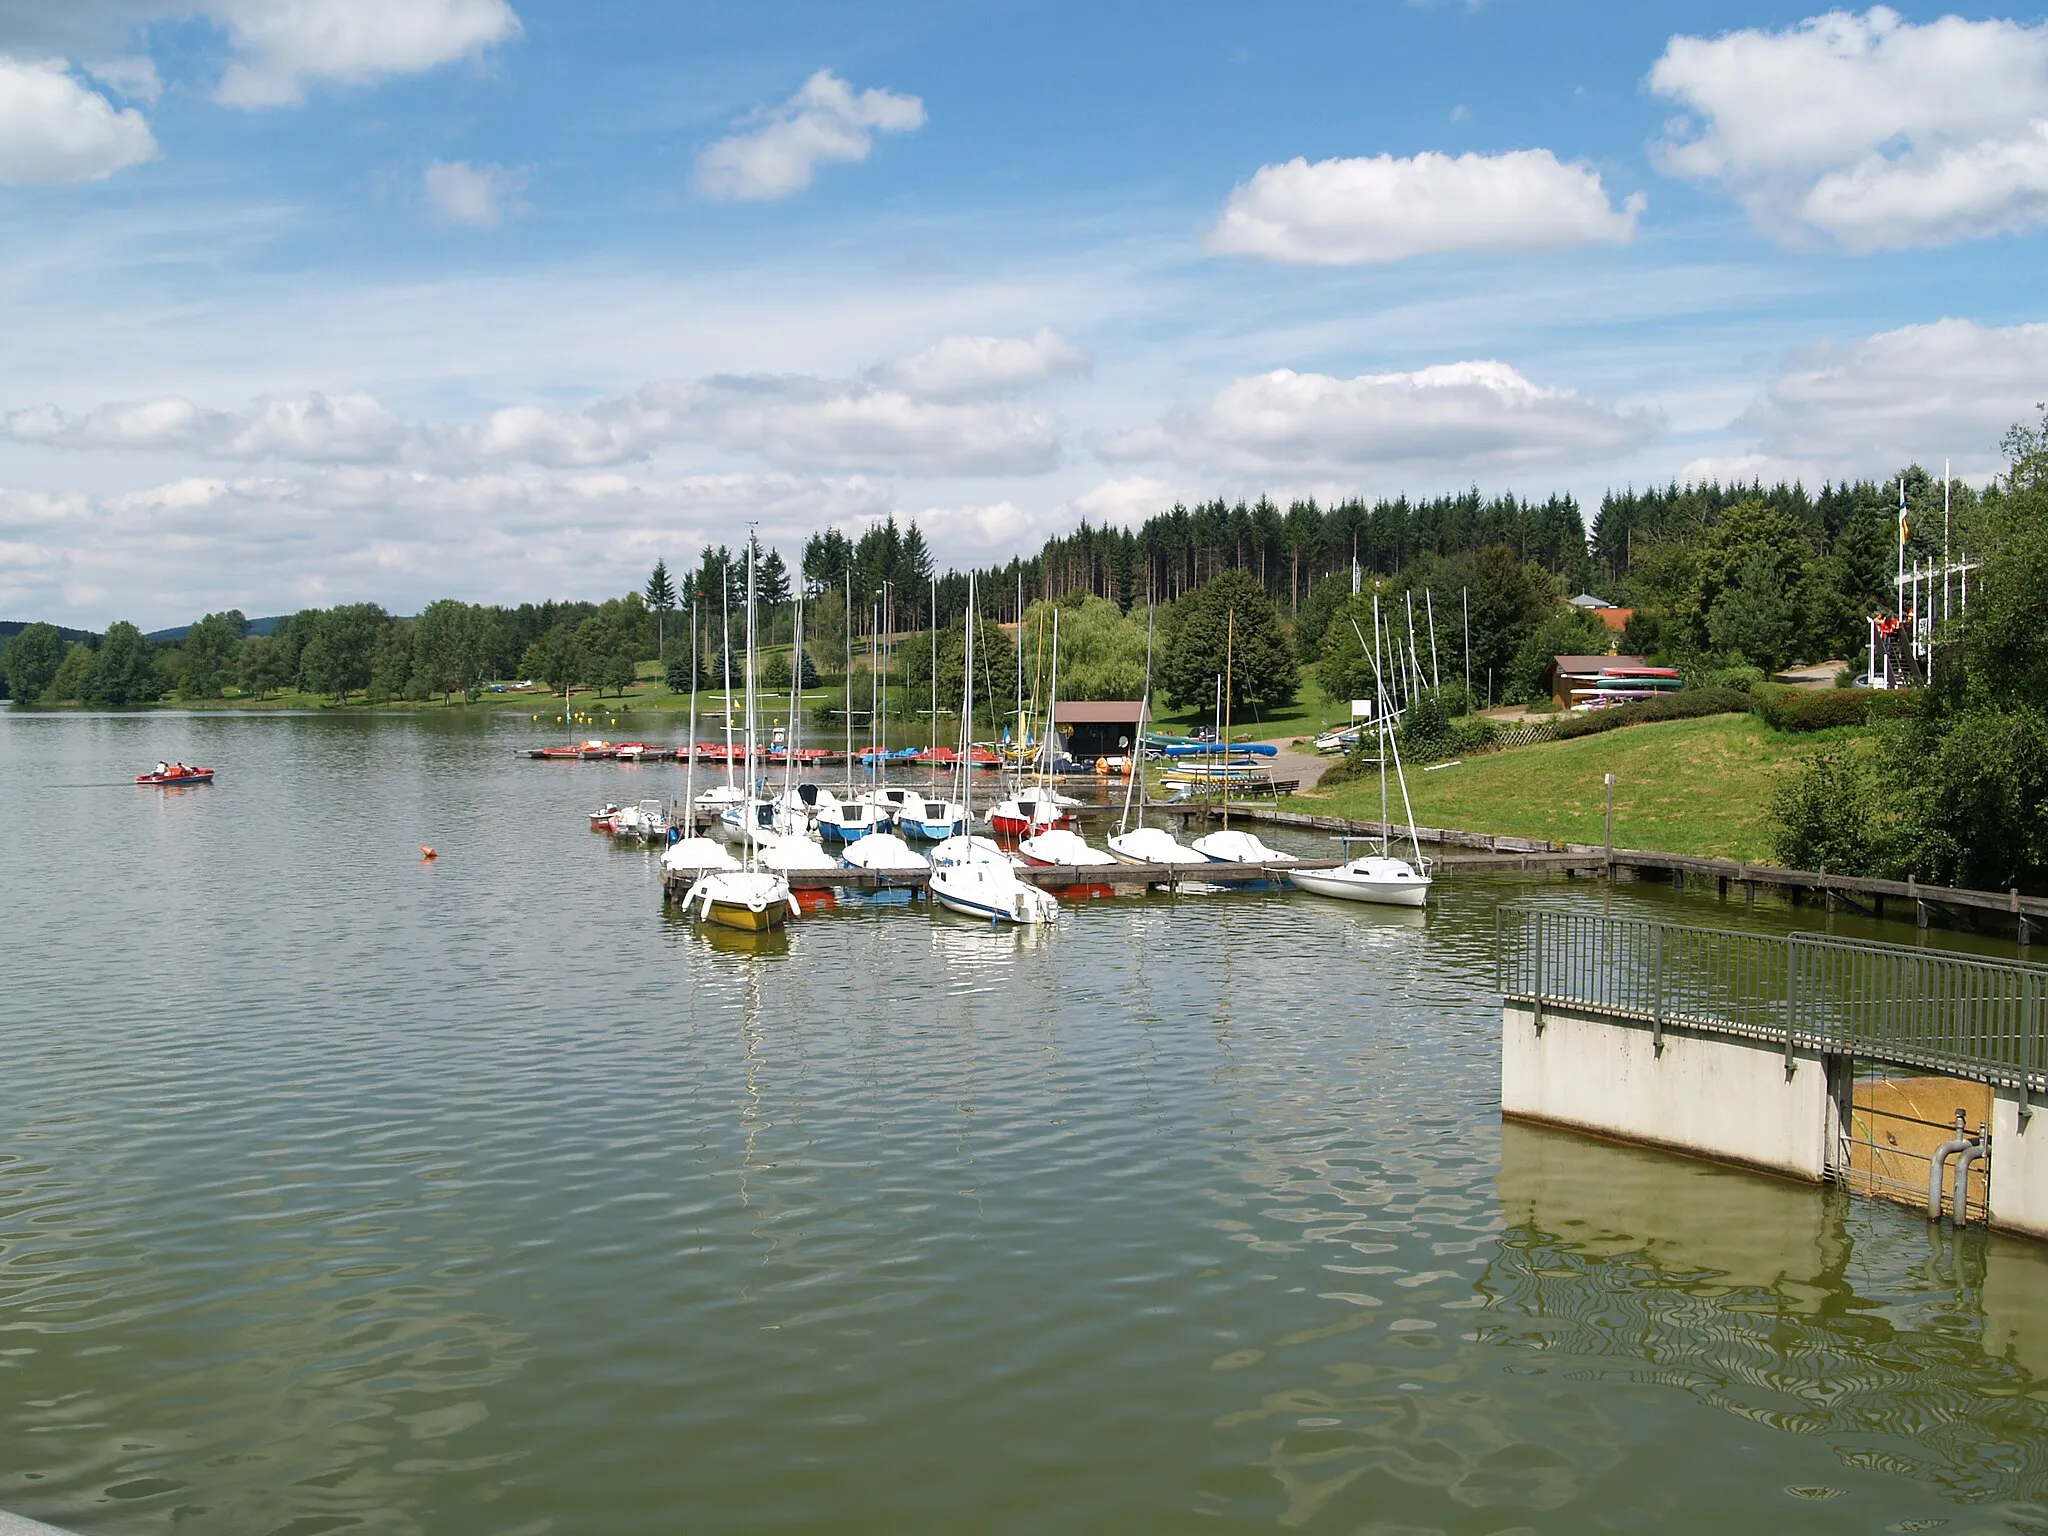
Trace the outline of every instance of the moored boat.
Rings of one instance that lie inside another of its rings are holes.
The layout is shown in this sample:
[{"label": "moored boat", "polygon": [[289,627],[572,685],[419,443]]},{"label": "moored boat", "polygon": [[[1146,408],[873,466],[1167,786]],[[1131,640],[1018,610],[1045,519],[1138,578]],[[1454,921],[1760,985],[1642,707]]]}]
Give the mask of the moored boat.
[{"label": "moored boat", "polygon": [[1297,855],[1268,847],[1255,835],[1241,830],[1227,829],[1193,840],[1191,847],[1212,862],[1262,864],[1297,862]]},{"label": "moored boat", "polygon": [[1287,879],[1301,889],[1324,896],[1353,901],[1415,908],[1426,907],[1431,877],[1406,861],[1386,854],[1370,854],[1329,870],[1288,870]]},{"label": "moored boat", "polygon": [[1142,826],[1129,832],[1110,836],[1106,842],[1107,850],[1120,862],[1132,865],[1157,864],[1203,864],[1210,862],[1203,854],[1180,844],[1166,829]]},{"label": "moored boat", "polygon": [[1088,867],[1113,866],[1119,862],[1114,856],[1091,847],[1078,833],[1065,830],[1054,830],[1021,840],[1018,851],[1029,864],[1046,867]]}]

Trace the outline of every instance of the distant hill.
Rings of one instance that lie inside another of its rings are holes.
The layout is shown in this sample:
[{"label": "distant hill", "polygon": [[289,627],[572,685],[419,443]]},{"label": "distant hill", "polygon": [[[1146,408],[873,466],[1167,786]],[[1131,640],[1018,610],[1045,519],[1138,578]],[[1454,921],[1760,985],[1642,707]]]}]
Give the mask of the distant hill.
[{"label": "distant hill", "polygon": [[[248,633],[253,636],[270,636],[287,615],[261,617],[249,621]],[[188,624],[148,633],[145,638],[154,643],[161,643],[184,640],[192,627]]]},{"label": "distant hill", "polygon": [[[65,642],[79,642],[97,640],[98,636],[86,631],[59,626],[57,631]],[[10,639],[35,621],[8,621],[0,620],[0,640]]]}]

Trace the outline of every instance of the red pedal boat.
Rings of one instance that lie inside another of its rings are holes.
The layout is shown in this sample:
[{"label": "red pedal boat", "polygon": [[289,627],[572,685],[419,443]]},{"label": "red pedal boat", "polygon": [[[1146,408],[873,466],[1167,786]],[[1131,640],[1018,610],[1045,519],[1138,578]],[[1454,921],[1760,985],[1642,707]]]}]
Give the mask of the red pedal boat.
[{"label": "red pedal boat", "polygon": [[201,784],[212,784],[216,771],[210,768],[176,768],[164,773],[151,773],[135,776],[135,783],[140,786],[173,787]]}]

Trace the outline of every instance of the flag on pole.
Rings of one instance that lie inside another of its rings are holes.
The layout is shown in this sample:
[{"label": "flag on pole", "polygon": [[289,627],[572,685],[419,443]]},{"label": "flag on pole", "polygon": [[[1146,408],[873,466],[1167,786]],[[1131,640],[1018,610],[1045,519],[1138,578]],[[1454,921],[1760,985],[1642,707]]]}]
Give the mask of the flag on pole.
[{"label": "flag on pole", "polygon": [[1899,542],[1902,549],[1907,545],[1909,537],[1909,521],[1905,486],[1902,477],[1900,483],[1899,518]]}]

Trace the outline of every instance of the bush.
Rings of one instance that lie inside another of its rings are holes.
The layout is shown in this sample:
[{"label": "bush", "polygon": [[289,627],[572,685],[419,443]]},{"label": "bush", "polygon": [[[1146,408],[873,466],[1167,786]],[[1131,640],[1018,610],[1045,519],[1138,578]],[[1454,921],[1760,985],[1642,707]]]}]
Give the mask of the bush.
[{"label": "bush", "polygon": [[1765,674],[1761,668],[1745,664],[1736,664],[1730,666],[1702,671],[1695,674],[1692,680],[1695,687],[1728,689],[1746,693],[1753,692],[1757,686],[1765,682]]},{"label": "bush", "polygon": [[1418,765],[1438,762],[1475,753],[1490,744],[1494,734],[1492,724],[1476,716],[1452,716],[1453,703],[1464,702],[1462,684],[1444,690],[1422,692],[1408,705],[1397,733],[1397,744],[1404,760]]},{"label": "bush", "polygon": [[1912,710],[1912,695],[1896,692],[1849,689],[1806,690],[1777,685],[1762,685],[1751,692],[1752,709],[1769,727],[1784,732],[1808,732],[1843,726],[1858,726],[1907,714]]},{"label": "bush", "polygon": [[1557,721],[1546,740],[1567,740],[1634,725],[1731,713],[1747,713],[1751,707],[1748,695],[1726,688],[1694,688],[1584,714],[1571,715]]},{"label": "bush", "polygon": [[1799,775],[1780,790],[1773,805],[1772,853],[1788,868],[1858,874],[1870,872],[1873,862],[1873,801],[1875,793],[1870,764],[1850,751],[1820,752],[1806,762]]}]

